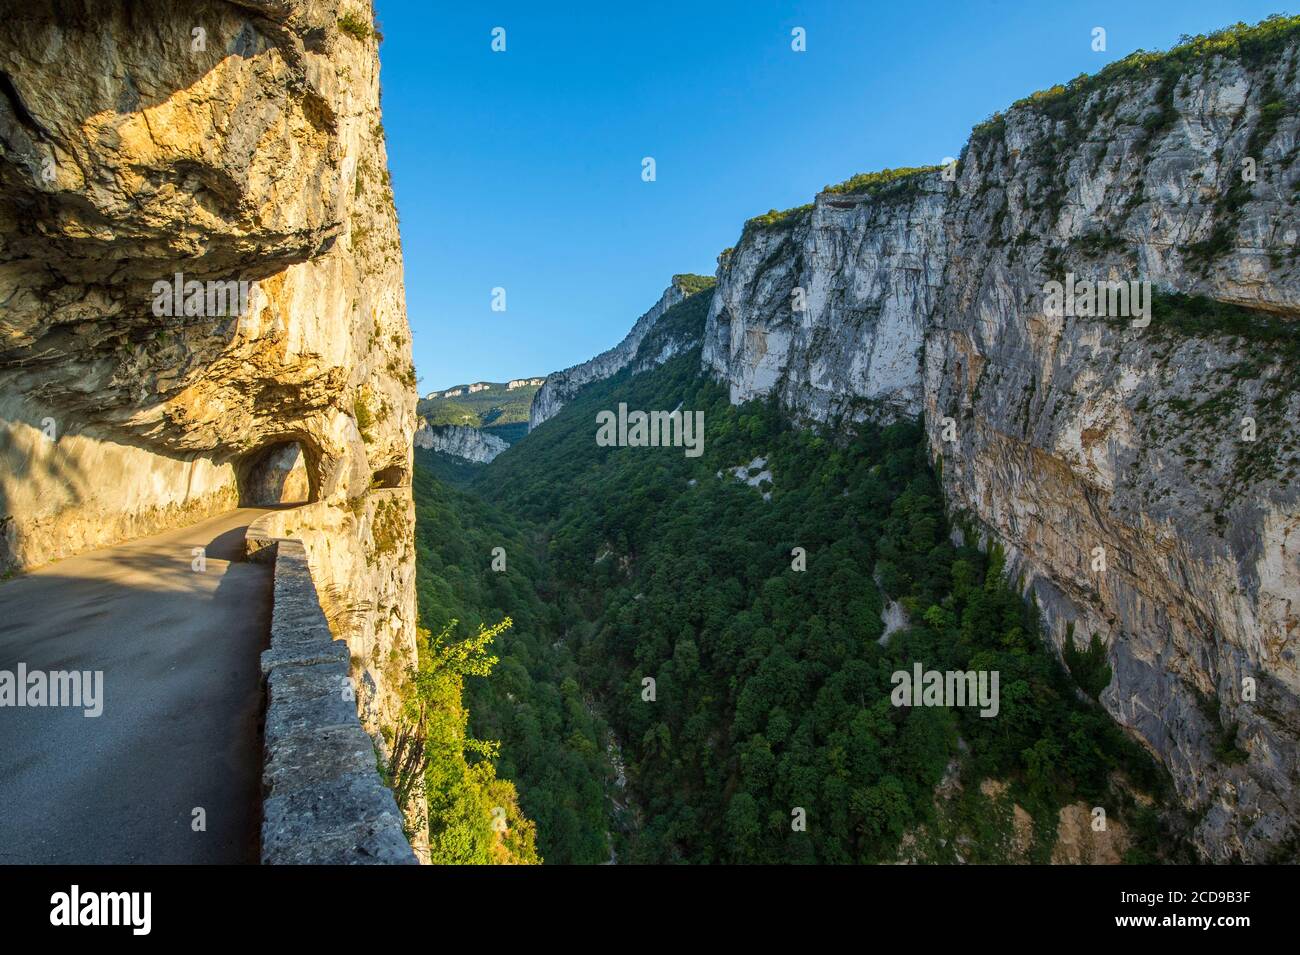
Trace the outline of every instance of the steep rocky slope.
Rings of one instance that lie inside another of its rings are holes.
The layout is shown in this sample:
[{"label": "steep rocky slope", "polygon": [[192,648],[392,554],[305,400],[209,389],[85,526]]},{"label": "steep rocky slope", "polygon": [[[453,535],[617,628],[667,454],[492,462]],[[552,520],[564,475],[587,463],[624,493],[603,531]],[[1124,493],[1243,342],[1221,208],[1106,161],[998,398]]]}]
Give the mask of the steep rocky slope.
[{"label": "steep rocky slope", "polygon": [[[818,195],[811,206],[755,218],[719,261],[718,284],[704,334],[704,367],[728,383],[733,401],[774,395],[797,419],[924,413],[950,505],[1007,548],[1017,575],[1045,612],[1054,644],[1101,635],[1114,673],[1102,701],[1110,713],[1165,764],[1195,821],[1194,841],[1209,860],[1295,858],[1300,821],[1300,666],[1299,396],[1294,388],[1294,362],[1300,355],[1300,275],[1297,271],[1300,20],[1292,18],[1198,42],[1163,55],[1137,54],[1098,75],[1029,98],[976,129],[957,167],[858,177]],[[1053,314],[1045,286],[1068,275],[1090,280],[1149,280],[1157,289],[1152,321]]]},{"label": "steep rocky slope", "polygon": [[[0,23],[0,523],[0,566],[20,569],[229,509],[248,493],[266,457],[283,456],[276,446],[296,441],[305,457],[312,504],[293,516],[337,629],[347,637],[363,688],[363,713],[372,729],[392,709],[394,676],[414,655],[412,516],[409,483],[415,399],[398,235],[380,119],[378,57],[369,4],[360,0],[111,3],[34,1]],[[179,274],[181,283],[248,282],[245,310],[209,300],[170,318],[155,286]]]},{"label": "steep rocky slope", "polygon": [[530,431],[551,417],[586,384],[611,377],[633,360],[643,339],[662,315],[692,292],[709,283],[703,277],[691,275],[676,275],[654,306],[640,317],[629,332],[619,344],[588,361],[562,371],[551,373],[533,398],[529,423]]}]

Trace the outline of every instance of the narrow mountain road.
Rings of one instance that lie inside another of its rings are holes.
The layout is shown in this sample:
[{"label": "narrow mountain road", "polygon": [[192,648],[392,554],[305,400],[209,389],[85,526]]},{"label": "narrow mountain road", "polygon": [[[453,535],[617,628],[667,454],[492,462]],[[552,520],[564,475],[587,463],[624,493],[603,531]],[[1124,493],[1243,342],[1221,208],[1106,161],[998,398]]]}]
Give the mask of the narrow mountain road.
[{"label": "narrow mountain road", "polygon": [[[102,715],[91,717],[80,707],[0,707],[0,863],[229,863],[258,861],[261,760],[259,726],[262,701],[258,655],[267,643],[271,604],[271,567],[242,561],[244,528],[266,509],[241,508],[194,525],[59,561],[0,585],[0,671],[101,671]],[[195,547],[206,548],[206,570],[192,569]],[[205,832],[194,829],[204,816]]]}]

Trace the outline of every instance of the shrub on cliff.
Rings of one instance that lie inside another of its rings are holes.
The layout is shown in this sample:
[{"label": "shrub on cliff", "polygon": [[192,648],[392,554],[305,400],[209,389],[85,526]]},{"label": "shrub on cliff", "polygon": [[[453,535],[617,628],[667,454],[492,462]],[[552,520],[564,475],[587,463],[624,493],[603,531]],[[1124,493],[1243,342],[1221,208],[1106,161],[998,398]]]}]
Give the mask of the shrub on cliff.
[{"label": "shrub on cliff", "polygon": [[509,617],[494,627],[479,627],[477,635],[460,641],[452,636],[457,621],[451,621],[436,635],[421,628],[419,635],[419,665],[409,676],[401,719],[393,736],[390,776],[399,805],[408,806],[421,778],[425,782],[430,859],[435,864],[539,864],[535,842],[535,825],[521,814],[514,785],[496,777],[492,759],[499,750],[498,742],[475,739],[467,734],[468,713],[462,703],[465,676],[487,676],[499,660],[489,652],[493,641],[513,624]]}]

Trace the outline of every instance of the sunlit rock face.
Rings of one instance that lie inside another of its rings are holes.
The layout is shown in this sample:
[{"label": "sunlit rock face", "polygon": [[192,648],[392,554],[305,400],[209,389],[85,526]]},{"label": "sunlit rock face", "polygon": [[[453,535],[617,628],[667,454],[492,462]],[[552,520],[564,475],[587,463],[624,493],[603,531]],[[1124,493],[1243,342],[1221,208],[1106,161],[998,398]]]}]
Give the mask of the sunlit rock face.
[{"label": "sunlit rock face", "polygon": [[[346,524],[355,525],[354,543],[320,564],[320,588],[347,608],[339,623],[381,704],[391,657],[413,659],[414,619],[409,481],[415,398],[398,234],[380,118],[377,42],[339,29],[340,2],[204,2],[33,2],[0,24],[0,420],[0,567],[23,568],[226,510],[240,501],[246,462],[272,444],[295,441],[303,453],[308,495]],[[375,549],[373,483],[403,497],[402,548]],[[314,562],[322,547],[309,528],[303,532]],[[367,3],[345,5],[367,21]]]},{"label": "sunlit rock face", "polygon": [[488,463],[509,447],[508,443],[496,435],[471,427],[456,425],[429,425],[425,423],[415,432],[414,443],[416,447],[445,453],[475,463]]},{"label": "sunlit rock face", "polygon": [[862,416],[870,403],[897,413],[917,414],[921,406],[921,345],[947,258],[943,229],[948,190],[936,177],[920,179],[917,190],[883,199],[828,193],[818,195],[811,209],[795,212],[775,225],[747,227],[738,246],[721,257],[716,291],[706,325],[703,355],[705,367],[728,382],[733,403],[775,394],[796,416],[823,421],[837,415]]},{"label": "sunlit rock face", "polygon": [[[973,136],[953,181],[926,173],[904,199],[839,207],[833,194],[767,228],[751,228],[724,258],[704,340],[704,364],[730,387],[733,402],[775,394],[800,419],[923,411],[950,505],[1007,548],[1013,571],[1037,598],[1058,649],[1071,629],[1081,642],[1097,632],[1107,643],[1113,676],[1101,702],[1171,772],[1178,793],[1196,820],[1193,840],[1208,859],[1274,860],[1293,854],[1300,817],[1300,482],[1300,398],[1294,372],[1277,348],[1210,330],[1195,332],[1047,313],[1044,284],[1066,278],[1135,279],[1300,321],[1300,191],[1297,52],[1295,47],[1255,69],[1221,57],[1206,61],[1166,89],[1158,76],[1110,84],[1093,92],[1064,119],[1024,104]],[[1248,165],[1257,172],[1234,218],[1222,202]],[[1286,104],[1274,126],[1260,125],[1263,104],[1270,95]],[[1196,255],[1217,231],[1227,237],[1212,255]],[[790,309],[795,286],[806,294],[806,314]],[[1242,439],[1246,417],[1259,429],[1254,443]]]}]

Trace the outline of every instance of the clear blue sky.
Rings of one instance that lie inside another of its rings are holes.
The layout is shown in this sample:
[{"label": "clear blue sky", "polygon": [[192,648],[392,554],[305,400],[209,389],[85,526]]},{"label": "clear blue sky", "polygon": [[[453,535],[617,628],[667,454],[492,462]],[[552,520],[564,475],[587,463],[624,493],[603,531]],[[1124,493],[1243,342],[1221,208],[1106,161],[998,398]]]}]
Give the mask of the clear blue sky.
[{"label": "clear blue sky", "polygon": [[[376,0],[385,38],[381,49],[384,119],[404,250],[408,308],[422,393],[461,382],[543,374],[585,360],[617,342],[678,271],[714,274],[718,252],[735,243],[746,217],[805,203],[823,186],[878,168],[930,164],[958,154],[972,125],[1025,94],[1097,69],[1135,49],[1164,49],[1188,35],[1289,10],[1250,0],[1129,0],[1091,3],[1050,0],[909,0],[905,2],[627,2],[558,4]],[[807,52],[791,52],[791,29],[807,30]],[[641,181],[643,156],[656,158],[657,182]],[[491,52],[491,30],[506,28],[506,53]],[[1091,51],[1094,26],[1107,29],[1107,52]],[[491,311],[492,288],[506,288],[507,311]]]}]

